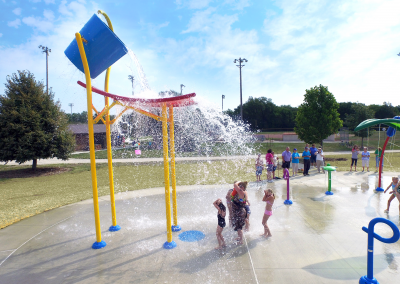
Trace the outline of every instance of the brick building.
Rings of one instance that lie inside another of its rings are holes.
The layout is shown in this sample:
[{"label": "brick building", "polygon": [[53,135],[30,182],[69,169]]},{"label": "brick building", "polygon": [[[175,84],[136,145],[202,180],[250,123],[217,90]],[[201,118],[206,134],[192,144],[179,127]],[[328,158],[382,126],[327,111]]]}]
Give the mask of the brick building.
[{"label": "brick building", "polygon": [[[89,144],[88,125],[86,124],[71,124],[70,123],[69,128],[73,133],[75,137],[76,144],[75,151],[89,150]],[[95,124],[94,127],[94,136],[95,148],[96,150],[105,149],[106,147],[106,126],[103,124]]]}]

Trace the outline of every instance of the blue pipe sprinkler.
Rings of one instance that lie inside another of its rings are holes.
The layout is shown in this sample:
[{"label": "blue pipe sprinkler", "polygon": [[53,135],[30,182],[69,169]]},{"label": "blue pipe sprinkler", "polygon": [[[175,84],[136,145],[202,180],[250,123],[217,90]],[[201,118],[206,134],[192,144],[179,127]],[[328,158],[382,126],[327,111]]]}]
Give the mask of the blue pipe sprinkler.
[{"label": "blue pipe sprinkler", "polygon": [[[398,227],[394,223],[389,220],[382,218],[376,218],[371,220],[367,228],[362,226],[362,230],[368,234],[368,238],[367,261],[367,275],[361,277],[358,284],[379,284],[376,278],[373,277],[373,256],[374,242],[374,238],[384,243],[394,243],[398,241],[400,236],[400,232]],[[374,226],[378,223],[384,223],[390,226],[393,231],[393,236],[390,238],[384,238],[374,232]]]}]

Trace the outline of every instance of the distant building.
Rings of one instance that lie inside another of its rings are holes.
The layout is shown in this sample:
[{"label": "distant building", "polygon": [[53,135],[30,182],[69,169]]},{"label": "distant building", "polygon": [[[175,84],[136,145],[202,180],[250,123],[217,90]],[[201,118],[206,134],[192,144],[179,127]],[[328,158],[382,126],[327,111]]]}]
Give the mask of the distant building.
[{"label": "distant building", "polygon": [[[86,124],[71,124],[70,123],[69,128],[73,133],[75,137],[76,144],[75,151],[89,150],[89,144],[88,125]],[[98,150],[105,149],[106,147],[106,126],[103,124],[95,124],[94,127],[94,137],[95,149]]]}]

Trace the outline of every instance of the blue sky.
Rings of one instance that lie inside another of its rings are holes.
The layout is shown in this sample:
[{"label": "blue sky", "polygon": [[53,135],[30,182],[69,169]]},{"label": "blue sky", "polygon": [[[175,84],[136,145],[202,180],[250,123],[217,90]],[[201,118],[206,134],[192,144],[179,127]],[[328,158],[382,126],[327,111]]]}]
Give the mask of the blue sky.
[{"label": "blue sky", "polygon": [[[400,106],[400,58],[396,54],[400,52],[400,1],[384,0],[306,0],[220,0],[177,0],[137,1],[105,0],[101,1],[67,0],[28,0],[18,1],[0,0],[0,82],[3,87],[7,76],[19,70],[31,70],[39,80],[45,80],[45,55],[37,48],[41,44],[52,49],[49,59],[49,84],[62,104],[62,108],[69,112],[68,103],[74,103],[73,112],[86,110],[86,92],[76,84],[77,80],[84,80],[83,74],[74,67],[64,55],[64,51],[79,30],[98,9],[104,10],[110,17],[116,34],[137,56],[147,77],[151,89],[155,92],[171,89],[179,91],[181,83],[185,85],[184,94],[193,92],[221,108],[221,95],[225,94],[224,109],[236,107],[239,103],[239,71],[233,62],[234,58],[245,57],[248,61],[243,68],[243,98],[266,96],[278,105],[287,104],[294,106],[301,104],[306,89],[321,84],[327,86],[339,102],[347,101],[382,104],[385,100]],[[110,92],[126,96],[131,94],[131,83],[127,78],[129,74],[138,75],[127,55],[113,65],[111,75]],[[92,83],[102,89],[105,76],[101,75]],[[103,104],[103,99],[96,95],[93,102],[99,109]],[[136,85],[134,92],[140,95],[140,88]],[[4,93],[4,88],[0,88],[0,94]]]}]

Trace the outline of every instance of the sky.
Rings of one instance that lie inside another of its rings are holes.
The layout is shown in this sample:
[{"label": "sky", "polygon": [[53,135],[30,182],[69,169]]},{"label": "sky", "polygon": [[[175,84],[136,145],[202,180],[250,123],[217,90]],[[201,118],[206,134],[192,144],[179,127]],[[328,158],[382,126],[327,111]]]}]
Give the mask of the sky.
[{"label": "sky", "polygon": [[[328,87],[338,102],[361,102],[367,104],[381,104],[385,101],[400,106],[400,56],[400,1],[396,0],[172,0],[142,1],[102,0],[96,1],[74,0],[0,0],[0,95],[4,94],[4,85],[8,76],[20,70],[28,70],[34,74],[36,79],[46,82],[46,57],[37,46],[42,45],[52,49],[49,58],[49,85],[55,93],[55,99],[60,100],[63,110],[70,112],[68,104],[73,103],[72,112],[81,112],[87,109],[85,90],[75,83],[79,80],[84,81],[84,76],[64,55],[65,50],[90,17],[100,9],[106,12],[111,20],[116,34],[135,54],[142,67],[152,91],[156,93],[170,89],[180,92],[180,84],[184,85],[183,94],[195,92],[198,97],[215,104],[215,108],[221,108],[221,96],[225,94],[224,109],[237,107],[240,103],[239,69],[233,61],[240,58],[249,60],[242,69],[243,103],[250,97],[269,97],[276,105],[301,105],[306,90],[321,84]],[[135,75],[134,96],[146,96],[141,90],[138,80],[138,72],[127,54],[112,66],[109,92],[124,96],[132,96],[132,86],[127,75]],[[104,99],[99,95],[93,95],[93,103],[98,108],[104,107]],[[99,88],[104,87],[104,73],[93,80],[93,85]]]}]

